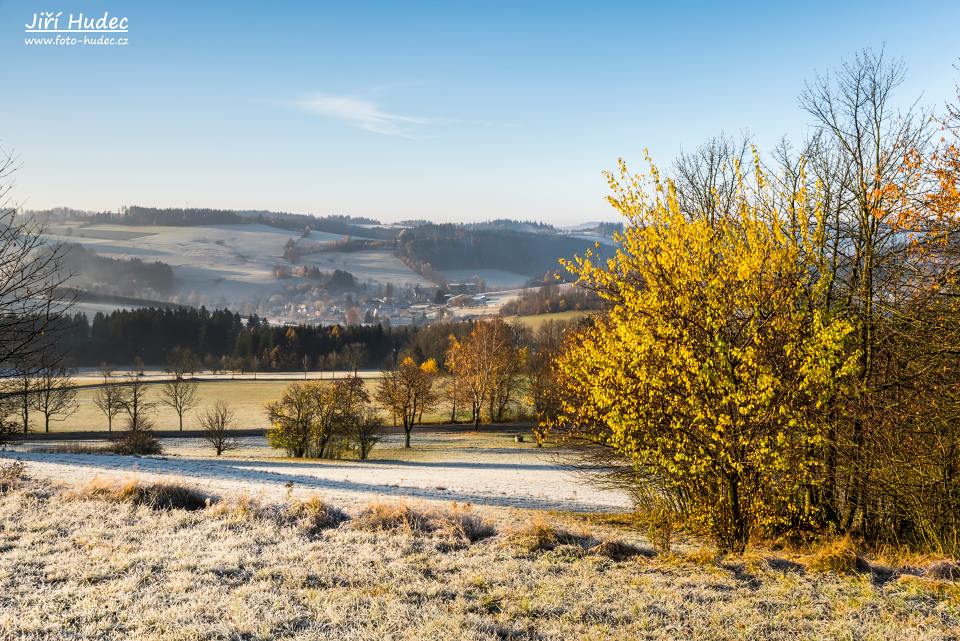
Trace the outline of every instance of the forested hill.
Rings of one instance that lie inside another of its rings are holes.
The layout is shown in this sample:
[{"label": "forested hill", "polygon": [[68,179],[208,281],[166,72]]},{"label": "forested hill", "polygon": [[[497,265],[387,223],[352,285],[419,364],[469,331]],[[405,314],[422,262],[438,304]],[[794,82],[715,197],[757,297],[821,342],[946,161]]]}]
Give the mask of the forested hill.
[{"label": "forested hill", "polygon": [[584,239],[546,231],[537,233],[499,228],[486,228],[449,224],[426,224],[415,228],[403,230],[398,237],[397,254],[403,258],[418,264],[428,263],[435,269],[500,269],[535,277],[559,269],[558,259],[583,253],[592,243]]},{"label": "forested hill", "polygon": [[341,215],[319,216],[262,210],[228,210],[197,208],[162,208],[130,206],[122,214],[100,213],[93,215],[94,220],[119,224],[142,225],[189,226],[256,223],[297,230],[309,229],[328,233],[380,239],[393,239],[399,230],[383,226],[374,219]]}]

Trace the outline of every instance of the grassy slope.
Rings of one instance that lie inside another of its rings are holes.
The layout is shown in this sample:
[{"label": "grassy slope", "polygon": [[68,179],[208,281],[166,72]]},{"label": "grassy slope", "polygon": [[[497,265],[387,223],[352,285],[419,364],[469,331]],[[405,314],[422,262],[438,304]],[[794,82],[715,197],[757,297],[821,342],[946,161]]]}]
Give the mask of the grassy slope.
[{"label": "grassy slope", "polygon": [[119,505],[29,486],[0,496],[0,572],[4,585],[0,602],[0,637],[26,639],[543,639],[848,639],[947,639],[959,634],[957,603],[932,596],[914,583],[895,580],[877,586],[865,575],[847,577],[776,568],[759,557],[746,563],[700,564],[679,558],[651,559],[642,556],[616,561],[569,546],[548,552],[528,552],[512,545],[503,534],[516,513],[501,515],[498,535],[472,544],[444,535],[366,531],[347,524],[312,535],[296,523],[248,510],[155,511],[143,506]]},{"label": "grassy slope", "polygon": [[519,321],[532,328],[537,329],[543,324],[548,321],[570,321],[582,318],[588,316],[595,312],[585,311],[568,311],[562,312],[520,316],[511,316],[505,317],[505,322]]}]

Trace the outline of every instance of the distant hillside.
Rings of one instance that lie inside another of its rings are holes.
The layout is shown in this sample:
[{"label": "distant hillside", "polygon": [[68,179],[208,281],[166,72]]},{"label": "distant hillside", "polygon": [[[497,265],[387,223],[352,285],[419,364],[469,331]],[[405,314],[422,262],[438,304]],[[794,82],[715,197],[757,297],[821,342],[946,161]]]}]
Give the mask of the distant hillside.
[{"label": "distant hillside", "polygon": [[197,208],[157,208],[132,205],[119,214],[109,213],[99,213],[89,216],[95,221],[115,224],[173,226],[194,226],[259,223],[286,229],[301,231],[307,229],[335,234],[377,239],[394,239],[398,230],[382,226],[374,219],[341,215],[319,216],[262,210],[228,210]]},{"label": "distant hillside", "polygon": [[137,258],[123,259],[101,256],[78,244],[68,244],[64,253],[61,267],[66,274],[72,274],[69,285],[78,289],[104,295],[156,299],[164,299],[173,293],[175,284],[174,274],[170,265],[159,261],[146,262]]},{"label": "distant hillside", "polygon": [[403,230],[398,237],[397,254],[408,263],[429,265],[435,269],[499,269],[526,275],[532,278],[542,277],[545,273],[559,270],[558,260],[584,251],[591,244],[583,239],[562,235],[547,231],[536,233],[503,229],[489,229],[450,224],[428,224],[416,228]]}]

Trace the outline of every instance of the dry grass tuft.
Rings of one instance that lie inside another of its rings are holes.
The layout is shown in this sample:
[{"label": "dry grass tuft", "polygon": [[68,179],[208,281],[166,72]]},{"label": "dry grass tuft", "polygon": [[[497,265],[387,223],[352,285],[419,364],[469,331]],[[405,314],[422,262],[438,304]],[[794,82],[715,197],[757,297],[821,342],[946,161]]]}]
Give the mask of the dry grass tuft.
[{"label": "dry grass tuft", "polygon": [[27,478],[25,473],[26,465],[22,461],[16,460],[0,466],[0,493],[4,493],[21,488]]},{"label": "dry grass tuft", "polygon": [[371,531],[395,531],[407,534],[429,534],[471,543],[493,535],[496,529],[471,511],[469,507],[453,506],[449,511],[415,509],[404,501],[390,503],[376,502],[370,504],[353,520],[353,528]]},{"label": "dry grass tuft", "polygon": [[294,501],[287,509],[288,515],[298,521],[305,532],[314,536],[324,530],[334,528],[351,519],[344,511],[323,501],[319,496],[314,495],[303,501]]},{"label": "dry grass tuft", "polygon": [[167,510],[174,509],[194,511],[203,509],[209,506],[213,499],[209,496],[178,483],[162,482],[144,484],[135,478],[124,482],[111,482],[96,478],[74,494],[74,498],[92,498],[136,505],[144,505],[157,510]]},{"label": "dry grass tuft", "polygon": [[697,565],[711,565],[715,564],[720,560],[721,556],[714,547],[704,546],[686,552],[676,558],[676,560],[682,560]]},{"label": "dry grass tuft", "polygon": [[400,531],[408,534],[417,533],[431,533],[434,528],[426,513],[412,508],[405,501],[391,503],[375,502],[368,504],[353,522],[354,528],[371,531]]},{"label": "dry grass tuft", "polygon": [[614,561],[622,561],[640,555],[646,556],[647,554],[644,550],[622,541],[612,540],[614,541],[604,541],[588,549],[589,554],[606,557]]},{"label": "dry grass tuft", "polygon": [[513,530],[507,534],[506,540],[510,545],[530,553],[540,552],[553,550],[561,546],[578,546],[585,549],[590,548],[595,541],[587,534],[574,534],[549,523],[540,517],[523,526]]},{"label": "dry grass tuft", "polygon": [[218,501],[209,508],[208,513],[213,517],[236,523],[263,520],[274,522],[281,520],[277,518],[277,510],[270,506],[262,504],[261,502],[245,493],[240,494]]},{"label": "dry grass tuft", "polygon": [[438,530],[451,537],[474,543],[497,534],[494,526],[472,511],[469,506],[462,506],[455,503],[449,511],[443,512],[434,512],[433,517]]},{"label": "dry grass tuft", "polygon": [[869,571],[870,567],[868,562],[858,554],[856,547],[848,536],[825,544],[815,551],[808,564],[809,569],[820,572],[832,572],[838,574],[855,574],[859,572]]}]

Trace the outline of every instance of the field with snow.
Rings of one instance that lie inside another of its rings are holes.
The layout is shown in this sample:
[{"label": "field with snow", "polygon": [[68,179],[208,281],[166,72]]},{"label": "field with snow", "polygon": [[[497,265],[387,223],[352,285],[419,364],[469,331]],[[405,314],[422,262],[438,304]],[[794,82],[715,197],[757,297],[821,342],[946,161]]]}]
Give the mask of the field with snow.
[{"label": "field with snow", "polygon": [[457,283],[472,282],[479,278],[486,282],[488,288],[497,289],[512,289],[521,288],[531,278],[525,275],[498,269],[447,269],[442,271],[448,281]]},{"label": "field with snow", "polygon": [[[242,448],[216,458],[210,448],[197,438],[163,439],[164,455],[156,457],[142,457],[54,452],[67,441],[29,441],[0,456],[25,460],[36,475],[55,480],[81,484],[95,477],[119,479],[135,476],[148,480],[180,479],[214,494],[228,494],[242,491],[261,498],[278,499],[292,490],[296,495],[318,491],[345,506],[355,506],[375,498],[404,497],[443,502],[454,501],[479,505],[535,509],[591,511],[620,510],[630,507],[625,495],[596,489],[564,467],[554,453],[527,442],[515,444],[512,431],[452,432],[428,431],[414,432],[411,451],[402,447],[401,430],[388,428],[390,434],[373,452],[369,461],[341,460],[308,461],[284,458],[282,451],[269,448],[264,437],[243,437]],[[97,441],[82,441],[85,446],[96,446]]]},{"label": "field with snow", "polygon": [[351,272],[361,284],[370,281],[378,283],[388,283],[399,286],[409,286],[418,285],[429,288],[436,286],[405,265],[391,250],[382,249],[347,252],[319,252],[303,256],[302,260],[305,264],[317,266],[321,270],[328,271],[339,269]]}]

